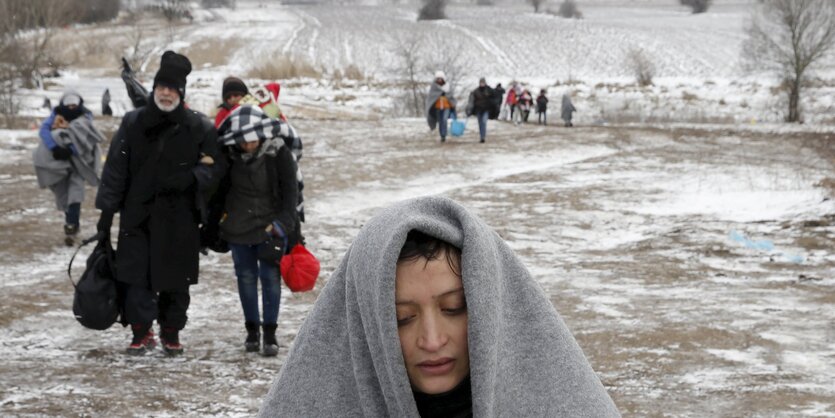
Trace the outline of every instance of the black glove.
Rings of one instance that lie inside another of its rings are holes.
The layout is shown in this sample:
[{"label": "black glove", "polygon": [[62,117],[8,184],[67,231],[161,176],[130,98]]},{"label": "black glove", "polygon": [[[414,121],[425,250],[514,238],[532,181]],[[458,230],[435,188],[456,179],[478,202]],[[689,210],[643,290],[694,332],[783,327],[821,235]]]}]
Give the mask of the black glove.
[{"label": "black glove", "polygon": [[219,253],[225,253],[229,251],[228,243],[226,241],[219,237],[218,231],[216,227],[210,227],[205,225],[200,228],[200,242],[202,248],[208,248],[213,251]]},{"label": "black glove", "polygon": [[109,235],[114,215],[114,212],[103,210],[97,223],[96,227],[99,237],[101,238]]},{"label": "black glove", "polygon": [[158,182],[157,188],[157,192],[162,193],[180,192],[184,191],[196,181],[194,175],[190,170],[188,171],[174,174],[165,178]]},{"label": "black glove", "polygon": [[68,160],[72,157],[72,152],[69,148],[57,145],[52,149],[52,155],[55,160]]},{"label": "black glove", "polygon": [[267,262],[271,262],[279,265],[284,252],[284,241],[279,238],[273,238],[259,245],[257,249],[257,255],[260,260]]}]

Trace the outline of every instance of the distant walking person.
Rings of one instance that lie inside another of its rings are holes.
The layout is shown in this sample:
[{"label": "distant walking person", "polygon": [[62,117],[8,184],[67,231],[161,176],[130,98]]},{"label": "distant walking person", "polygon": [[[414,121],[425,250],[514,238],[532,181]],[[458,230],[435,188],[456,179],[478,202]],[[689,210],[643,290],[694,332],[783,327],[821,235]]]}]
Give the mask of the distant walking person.
[{"label": "distant walking person", "polygon": [[110,104],[111,100],[111,96],[109,90],[110,89],[105,89],[102,98],[102,116],[112,116],[113,112]]},{"label": "distant walking person", "polygon": [[547,91],[543,88],[536,100],[536,110],[538,117],[538,124],[547,125],[547,106],[549,99],[546,97]]},{"label": "distant walking person", "polygon": [[512,82],[506,97],[505,103],[509,110],[509,121],[514,121],[514,118],[518,100],[518,96],[517,91],[518,85],[516,82]]},{"label": "distant walking person", "polygon": [[445,79],[445,75],[443,71],[437,71],[433,82],[427,95],[425,106],[427,121],[431,130],[434,130],[436,125],[438,126],[441,142],[445,142],[447,134],[448,122],[451,113],[455,112],[456,101]]},{"label": "distant walking person", "polygon": [[128,355],[142,355],[156,345],[152,328],[154,319],[160,324],[160,343],[168,355],[182,354],[183,348],[178,335],[187,322],[187,310],[190,303],[189,286],[197,283],[200,242],[198,223],[206,221],[207,212],[205,191],[212,189],[215,183],[215,162],[218,157],[217,134],[211,122],[201,114],[185,107],[186,78],[193,68],[187,57],[167,50],[162,56],[159,69],[155,77],[152,92],[143,106],[126,114],[112,141],[96,199],[96,207],[102,211],[97,227],[100,239],[108,240],[114,214],[120,211],[120,218],[116,264],[119,281],[126,284],[125,297],[125,319],[131,326],[133,338],[127,350]]},{"label": "distant walking person", "polygon": [[518,107],[521,114],[521,120],[526,123],[528,122],[530,112],[533,106],[533,97],[528,89],[524,89],[522,93],[519,97]]},{"label": "distant walking person", "polygon": [[562,95],[561,116],[565,124],[565,127],[572,127],[572,114],[577,110],[572,103],[570,97],[566,94]]},{"label": "distant walking person", "polygon": [[223,102],[218,106],[219,110],[215,118],[215,127],[218,128],[225,119],[237,106],[243,97],[250,93],[246,85],[240,78],[230,76],[224,79],[222,86],[222,98]]},{"label": "distant walking person", "polygon": [[487,84],[485,78],[479,79],[479,87],[473,90],[470,94],[466,110],[467,116],[474,115],[477,117],[479,127],[480,143],[484,143],[487,129],[487,122],[491,113],[495,106],[495,103],[493,98],[494,92]]},{"label": "distant walking person", "polygon": [[490,119],[502,119],[503,117],[502,113],[506,110],[503,109],[503,104],[504,96],[506,91],[503,87],[501,83],[498,83],[493,90],[493,99],[495,103],[495,116],[491,115]]},{"label": "distant walking person", "polygon": [[67,246],[72,246],[79,231],[81,208],[85,192],[85,182],[92,186],[98,186],[101,166],[101,150],[99,145],[104,139],[103,135],[94,127],[91,113],[84,105],[83,99],[76,91],[67,91],[61,98],[58,106],[53,109],[49,117],[43,121],[39,133],[41,142],[32,155],[38,183],[41,188],[49,188],[54,195],[57,209],[64,212],[64,241]]}]

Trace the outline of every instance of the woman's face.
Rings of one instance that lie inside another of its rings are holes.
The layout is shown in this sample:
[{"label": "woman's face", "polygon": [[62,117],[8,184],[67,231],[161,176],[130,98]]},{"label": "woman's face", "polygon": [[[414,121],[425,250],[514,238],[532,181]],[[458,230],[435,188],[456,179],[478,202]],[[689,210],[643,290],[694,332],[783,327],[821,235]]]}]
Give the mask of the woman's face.
[{"label": "woman's face", "polygon": [[259,142],[255,141],[247,141],[239,144],[240,149],[245,153],[251,153],[255,152],[258,148],[259,144]]},{"label": "woman's face", "polygon": [[402,352],[409,379],[413,389],[428,394],[436,394],[446,392],[457,386],[469,373],[469,359],[467,333],[467,307],[462,282],[449,266],[445,253],[427,263],[425,258],[403,261],[397,264],[395,298],[398,329]]}]

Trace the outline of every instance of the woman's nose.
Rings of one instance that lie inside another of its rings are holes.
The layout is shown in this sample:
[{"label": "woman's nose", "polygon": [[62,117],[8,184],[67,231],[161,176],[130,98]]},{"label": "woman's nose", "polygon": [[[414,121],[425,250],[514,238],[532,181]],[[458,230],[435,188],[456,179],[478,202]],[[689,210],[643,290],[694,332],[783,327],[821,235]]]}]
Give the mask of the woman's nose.
[{"label": "woman's nose", "polygon": [[432,352],[440,349],[447,343],[448,337],[442,326],[436,318],[427,318],[425,317],[421,323],[420,330],[420,334],[418,338],[418,347],[424,350]]}]

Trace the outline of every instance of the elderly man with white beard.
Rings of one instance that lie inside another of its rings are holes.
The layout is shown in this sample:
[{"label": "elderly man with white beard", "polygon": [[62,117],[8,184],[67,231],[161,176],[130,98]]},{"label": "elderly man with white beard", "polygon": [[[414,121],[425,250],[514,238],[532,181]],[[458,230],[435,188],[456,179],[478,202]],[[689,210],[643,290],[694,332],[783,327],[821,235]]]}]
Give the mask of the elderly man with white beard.
[{"label": "elderly man with white beard", "polygon": [[183,348],[178,335],[188,321],[186,313],[190,302],[189,286],[198,283],[199,224],[205,220],[205,191],[210,190],[216,178],[214,163],[218,155],[216,132],[211,122],[203,115],[184,107],[186,77],[191,71],[191,64],[187,57],[167,50],[162,56],[160,67],[154,79],[154,87],[147,105],[126,114],[111,143],[96,200],[96,207],[102,211],[97,227],[100,240],[109,240],[114,213],[120,213],[116,267],[119,281],[125,284],[124,321],[130,324],[134,336],[126,353],[141,356],[156,346],[152,323],[156,319],[160,327],[160,342],[168,355],[182,354]]}]

